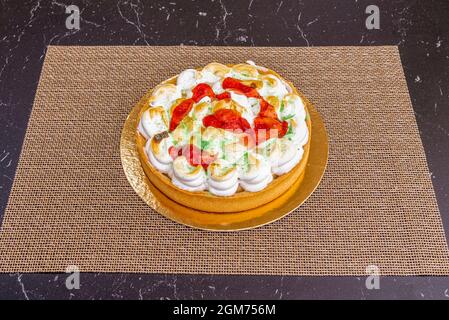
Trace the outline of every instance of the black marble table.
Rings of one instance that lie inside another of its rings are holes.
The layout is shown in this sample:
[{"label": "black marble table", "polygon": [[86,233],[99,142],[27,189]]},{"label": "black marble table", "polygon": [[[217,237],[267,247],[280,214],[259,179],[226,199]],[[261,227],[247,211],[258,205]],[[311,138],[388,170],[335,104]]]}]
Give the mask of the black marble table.
[{"label": "black marble table", "polygon": [[[74,0],[44,1],[0,0],[0,222],[4,211],[14,176],[47,45],[201,45],[274,46],[310,46],[355,45],[359,46],[398,45],[416,117],[425,149],[431,175],[447,236],[449,229],[449,0],[427,0],[351,1],[327,0],[293,1],[285,0],[145,1],[141,0],[113,1],[82,1]],[[196,275],[107,274],[83,273],[80,290],[68,290],[65,285],[66,274],[0,274],[0,298],[25,299],[112,299],[116,298],[189,299],[203,298],[216,299],[257,298],[262,299],[337,298],[368,299],[385,298],[449,299],[449,277],[380,277],[380,290],[367,290],[364,277],[226,276]],[[80,10],[80,29],[66,29],[66,6],[76,4]],[[365,13],[366,6],[374,4],[379,7],[380,29],[366,29],[365,21],[369,14]]]}]

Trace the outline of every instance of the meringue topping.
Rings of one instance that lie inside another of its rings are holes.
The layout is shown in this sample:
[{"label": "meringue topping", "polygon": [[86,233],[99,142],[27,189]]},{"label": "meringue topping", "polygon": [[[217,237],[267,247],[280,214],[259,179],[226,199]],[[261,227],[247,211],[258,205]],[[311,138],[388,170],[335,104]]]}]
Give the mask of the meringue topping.
[{"label": "meringue topping", "polygon": [[209,165],[208,170],[208,183],[209,191],[213,194],[220,196],[231,196],[237,191],[239,183],[238,180],[238,176],[236,167],[234,167],[232,163],[222,159],[218,159]]},{"label": "meringue topping", "polygon": [[185,156],[181,155],[173,161],[173,171],[172,182],[177,186],[182,189],[189,191],[201,191],[206,189],[206,176],[204,171],[201,165],[193,166],[191,165]]}]

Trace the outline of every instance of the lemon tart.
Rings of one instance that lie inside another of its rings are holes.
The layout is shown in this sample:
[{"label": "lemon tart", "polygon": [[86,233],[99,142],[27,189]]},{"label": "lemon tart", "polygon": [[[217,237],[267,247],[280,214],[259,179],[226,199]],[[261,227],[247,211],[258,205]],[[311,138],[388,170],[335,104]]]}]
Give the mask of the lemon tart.
[{"label": "lemon tart", "polygon": [[293,183],[303,179],[309,154],[311,134],[311,123],[307,108],[308,101],[292,84],[273,71],[249,61],[242,64],[226,65],[214,62],[198,69],[188,69],[158,85],[143,98],[144,105],[139,114],[136,136],[137,148],[142,166],[150,181],[169,198],[181,204],[198,210],[212,212],[237,212],[252,209],[270,202],[285,192]]}]

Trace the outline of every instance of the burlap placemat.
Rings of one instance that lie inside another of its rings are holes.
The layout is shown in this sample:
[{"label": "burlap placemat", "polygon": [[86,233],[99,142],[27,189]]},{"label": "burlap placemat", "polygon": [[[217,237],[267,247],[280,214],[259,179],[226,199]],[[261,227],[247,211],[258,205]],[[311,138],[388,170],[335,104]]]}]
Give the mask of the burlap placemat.
[{"label": "burlap placemat", "polygon": [[[397,47],[256,48],[204,47],[50,47],[47,53],[19,165],[0,234],[0,272],[39,272],[64,271],[68,265],[76,265],[83,271],[176,273],[326,275],[364,275],[367,265],[377,265],[383,275],[449,274],[448,250],[422,146],[410,101]],[[309,97],[323,117],[329,133],[330,145],[329,165],[321,185],[304,206],[278,222],[258,229],[234,233],[218,233],[193,230],[165,219],[144,204],[127,182],[120,163],[119,142],[123,123],[131,108],[148,89],[185,68],[200,66],[214,60],[226,63],[237,63],[248,59],[276,70],[293,82]]]}]

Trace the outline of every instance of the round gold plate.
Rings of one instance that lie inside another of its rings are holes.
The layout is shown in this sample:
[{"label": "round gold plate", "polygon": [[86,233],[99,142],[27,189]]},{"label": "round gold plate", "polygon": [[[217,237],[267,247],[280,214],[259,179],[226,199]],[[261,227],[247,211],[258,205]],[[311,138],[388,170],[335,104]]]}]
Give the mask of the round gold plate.
[{"label": "round gold plate", "polygon": [[308,104],[312,125],[312,134],[309,158],[303,180],[299,179],[288,191],[275,200],[257,208],[250,210],[232,213],[214,213],[195,210],[184,206],[172,200],[159,191],[148,179],[143,171],[136,146],[135,135],[137,128],[137,118],[142,104],[137,104],[126,119],[121,138],[120,148],[122,165],[128,180],[135,191],[149,206],[164,216],[176,222],[195,228],[214,231],[234,231],[250,229],[262,226],[275,221],[285,216],[303,204],[319,185],[326,168],[328,157],[328,138],[324,124],[319,114],[312,105]]}]

